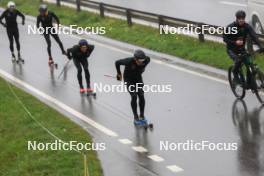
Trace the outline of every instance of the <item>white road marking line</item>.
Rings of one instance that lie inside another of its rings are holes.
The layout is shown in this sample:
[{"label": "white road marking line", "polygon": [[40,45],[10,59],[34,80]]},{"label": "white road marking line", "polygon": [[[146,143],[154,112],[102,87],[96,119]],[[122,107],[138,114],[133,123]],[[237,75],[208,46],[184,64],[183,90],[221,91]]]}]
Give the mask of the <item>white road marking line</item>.
[{"label": "white road marking line", "polygon": [[176,165],[168,165],[170,166],[166,166],[166,168],[175,173],[181,172],[185,170],[180,167]]},{"label": "white road marking line", "polygon": [[219,1],[220,4],[230,5],[234,6],[247,7],[247,4],[238,3],[234,2],[226,1]]},{"label": "white road marking line", "polygon": [[160,61],[156,60],[154,62],[158,63],[162,65],[165,65],[174,69],[187,73],[197,76],[208,79],[214,81],[224,84],[228,84],[228,81],[226,81],[222,79],[211,76],[210,76],[206,74],[201,73],[187,69],[176,65],[174,65]]},{"label": "white road marking line", "polygon": [[163,158],[157,155],[150,155],[147,157],[156,162],[162,162],[165,160]]},{"label": "white road marking line", "polygon": [[132,144],[132,143],[133,142],[128,139],[119,139],[118,141],[123,144],[127,145]]},{"label": "white road marking line", "polygon": [[61,108],[67,112],[84,121],[98,130],[109,136],[113,137],[117,137],[118,135],[117,133],[111,130],[96,122],[87,116],[84,115],[68,106],[56,99],[44,93],[25,82],[2,70],[0,68],[0,74],[7,79],[8,79],[22,86],[33,93],[54,104]]},{"label": "white road marking line", "polygon": [[137,152],[142,153],[148,152],[146,151],[149,151],[145,148],[141,146],[135,146],[131,148]]}]

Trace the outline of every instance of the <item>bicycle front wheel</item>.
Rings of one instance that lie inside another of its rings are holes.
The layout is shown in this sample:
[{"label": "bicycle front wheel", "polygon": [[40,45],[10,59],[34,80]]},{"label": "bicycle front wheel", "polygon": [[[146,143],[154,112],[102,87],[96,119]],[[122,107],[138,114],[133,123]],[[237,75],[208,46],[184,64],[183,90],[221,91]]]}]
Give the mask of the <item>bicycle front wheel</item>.
[{"label": "bicycle front wheel", "polygon": [[246,93],[245,86],[245,78],[242,72],[239,72],[238,76],[238,80],[235,79],[235,76],[233,70],[234,70],[234,66],[231,66],[228,71],[228,77],[230,86],[233,93],[237,98],[242,99],[244,98]]},{"label": "bicycle front wheel", "polygon": [[255,76],[256,86],[256,95],[258,99],[260,102],[260,103],[264,104],[264,73],[262,71],[258,70]]}]

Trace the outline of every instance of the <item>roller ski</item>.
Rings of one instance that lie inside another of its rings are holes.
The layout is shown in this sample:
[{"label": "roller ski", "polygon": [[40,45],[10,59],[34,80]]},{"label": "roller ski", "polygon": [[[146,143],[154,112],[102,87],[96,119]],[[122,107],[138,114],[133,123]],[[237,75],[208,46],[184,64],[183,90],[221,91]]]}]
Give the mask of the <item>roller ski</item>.
[{"label": "roller ski", "polygon": [[15,54],[12,53],[12,63],[16,63],[16,58]]},{"label": "roller ski", "polygon": [[86,91],[88,97],[93,96],[93,98],[96,98],[96,94],[91,88],[87,88]]},{"label": "roller ski", "polygon": [[16,61],[17,64],[21,63],[24,64],[25,60],[24,62],[24,58],[23,60],[20,54],[18,54],[18,59]]},{"label": "roller ski", "polygon": [[144,118],[140,118],[138,119],[134,119],[134,125],[137,127],[143,127],[146,131],[148,128],[152,130],[153,128],[153,124],[152,123],[148,123],[148,121]]},{"label": "roller ski", "polygon": [[58,64],[54,62],[52,58],[49,58],[49,59],[48,63],[49,67],[53,68],[54,67],[56,69],[58,69]]}]

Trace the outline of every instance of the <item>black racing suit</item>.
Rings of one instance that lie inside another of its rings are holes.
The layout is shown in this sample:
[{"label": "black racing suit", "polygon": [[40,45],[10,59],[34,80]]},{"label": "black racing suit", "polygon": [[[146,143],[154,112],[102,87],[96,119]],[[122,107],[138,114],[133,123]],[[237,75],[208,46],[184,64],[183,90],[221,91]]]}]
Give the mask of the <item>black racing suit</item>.
[{"label": "black racing suit", "polygon": [[[243,54],[246,53],[246,52],[245,46],[248,35],[261,49],[261,44],[257,37],[257,36],[254,30],[250,25],[246,23],[242,26],[239,26],[237,22],[234,22],[227,26],[227,30],[233,28],[237,28],[237,33],[235,34],[224,34],[223,37],[224,41],[227,45],[227,52],[230,57],[234,62],[235,63],[234,70],[235,77],[238,78],[238,73],[242,63],[243,63],[244,58],[240,59],[239,54]],[[241,46],[236,45],[236,41],[238,40],[243,40],[243,45]]]},{"label": "black racing suit", "polygon": [[[15,39],[17,50],[19,54],[20,50],[19,34],[17,20],[17,16],[20,16],[22,19],[22,24],[24,24],[25,18],[25,16],[19,11],[15,9],[12,11],[11,11],[7,9],[1,14],[0,19],[0,23],[4,26],[6,27],[8,37],[10,45],[10,50],[12,53],[12,55],[14,51],[14,47],[13,45],[14,39]],[[5,23],[2,22],[3,18],[5,18]]]},{"label": "black racing suit", "polygon": [[79,45],[76,45],[71,48],[67,49],[67,55],[69,59],[73,58],[74,63],[77,69],[77,76],[80,88],[85,88],[83,87],[82,78],[82,67],[83,67],[85,74],[86,81],[87,85],[87,88],[90,88],[90,76],[88,68],[88,62],[87,58],[90,56],[94,49],[94,45],[88,45],[88,49],[86,53],[81,52],[80,47]]},{"label": "black racing suit", "polygon": [[[151,58],[147,57],[146,59],[143,63],[142,65],[137,65],[134,58],[132,56],[131,58],[127,58],[119,60],[115,62],[117,73],[121,75],[120,65],[124,65],[125,66],[124,75],[124,80],[127,86],[128,92],[130,93],[131,97],[131,105],[135,120],[136,119],[138,119],[137,106],[137,96],[139,99],[140,118],[144,118],[145,101],[144,94],[143,86],[144,86],[142,75],[142,74],[145,70],[145,68],[149,63]],[[136,88],[137,85],[137,90]]]},{"label": "black racing suit", "polygon": [[59,45],[60,48],[63,54],[65,54],[65,51],[62,43],[58,35],[54,29],[53,22],[54,19],[59,26],[60,23],[59,18],[52,12],[48,11],[46,15],[39,15],[37,18],[37,28],[39,28],[41,23],[41,25],[44,29],[44,34],[43,34],[45,39],[47,43],[47,48],[48,54],[50,58],[51,59],[52,59],[51,50],[51,44],[50,35],[52,36]]}]

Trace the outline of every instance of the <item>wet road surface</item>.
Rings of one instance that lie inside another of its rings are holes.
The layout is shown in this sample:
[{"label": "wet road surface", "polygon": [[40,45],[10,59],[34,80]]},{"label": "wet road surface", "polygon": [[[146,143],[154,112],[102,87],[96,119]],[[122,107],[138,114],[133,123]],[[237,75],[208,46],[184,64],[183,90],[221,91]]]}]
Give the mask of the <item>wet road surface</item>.
[{"label": "wet road surface", "polygon": [[150,0],[135,0],[131,1],[127,0],[95,0],[97,1],[106,3],[138,10],[160,14],[177,18],[194,21],[203,22],[207,24],[217,25],[221,26],[225,26],[233,21],[235,12],[240,9],[246,10],[247,0],[183,0],[185,1],[179,0],[168,0],[164,1],[156,0],[148,1]]},{"label": "wet road surface", "polygon": [[[183,72],[153,60],[147,68],[144,77],[145,84],[172,84],[172,93],[146,93],[146,115],[149,120],[154,123],[154,131],[148,131],[135,128],[132,122],[132,113],[130,107],[130,98],[128,93],[98,93],[96,101],[79,94],[76,71],[71,61],[66,73],[61,79],[56,79],[63,65],[67,61],[52,38],[52,50],[55,60],[59,65],[59,69],[52,74],[47,63],[46,43],[41,35],[27,35],[27,27],[20,27],[20,32],[22,48],[22,54],[26,61],[25,65],[20,66],[12,64],[8,47],[8,42],[5,30],[1,26],[0,31],[1,35],[0,48],[1,57],[0,62],[0,69],[31,85],[37,89],[53,97],[116,133],[119,137],[110,137],[83,121],[64,112],[66,114],[89,131],[93,135],[95,142],[106,142],[107,150],[99,153],[105,176],[117,176],[122,175],[131,176],[140,175],[138,176],[159,175],[165,176],[178,175],[190,176],[199,175],[210,176],[215,175],[224,176],[228,175],[237,176],[260,176],[264,174],[264,112],[255,96],[249,92],[245,100],[247,105],[236,101],[227,84]],[[126,53],[95,43],[96,47],[89,60],[89,65],[92,83],[119,84],[116,80],[104,76],[105,74],[116,75],[114,60],[130,56]],[[237,143],[237,150],[231,151],[194,151],[160,150],[160,142],[178,143],[187,141],[192,140],[196,142],[207,141],[214,143]],[[65,47],[70,47],[78,42],[78,37],[60,35]]]}]

